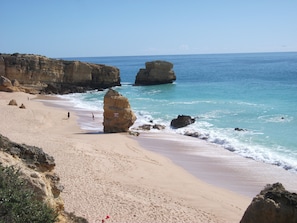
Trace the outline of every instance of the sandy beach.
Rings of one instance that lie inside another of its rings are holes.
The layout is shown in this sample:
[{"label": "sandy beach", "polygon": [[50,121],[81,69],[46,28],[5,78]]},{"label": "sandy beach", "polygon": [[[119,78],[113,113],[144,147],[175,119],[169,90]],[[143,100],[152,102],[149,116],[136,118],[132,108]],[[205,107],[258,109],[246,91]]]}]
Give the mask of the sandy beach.
[{"label": "sandy beach", "polygon": [[[67,117],[67,110],[57,107],[47,106],[39,100],[34,100],[35,96],[22,93],[8,93],[0,92],[1,121],[0,133],[13,141],[39,147],[55,158],[57,172],[65,189],[62,193],[66,211],[73,212],[77,215],[84,217],[90,222],[115,222],[224,222],[228,223],[239,222],[244,212],[254,196],[268,183],[282,182],[287,190],[294,190],[294,183],[297,179],[297,175],[274,166],[268,165],[243,158],[202,141],[197,144],[195,140],[195,157],[193,148],[186,146],[180,141],[176,142],[167,135],[147,134],[141,134],[138,139],[125,133],[119,134],[92,134],[81,129],[77,122],[78,118],[72,111],[70,118]],[[15,99],[19,105],[23,103],[27,109],[21,109],[16,106],[8,106],[10,99]],[[107,215],[111,218],[105,219]]]}]

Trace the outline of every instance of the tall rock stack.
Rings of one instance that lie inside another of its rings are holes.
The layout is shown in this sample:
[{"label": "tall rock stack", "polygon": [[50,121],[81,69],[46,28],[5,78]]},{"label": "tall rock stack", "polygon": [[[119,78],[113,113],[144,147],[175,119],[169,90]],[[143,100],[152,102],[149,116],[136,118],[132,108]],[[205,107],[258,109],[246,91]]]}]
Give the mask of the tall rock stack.
[{"label": "tall rock stack", "polygon": [[136,76],[135,85],[148,85],[165,84],[172,83],[176,80],[176,76],[173,70],[173,64],[169,62],[157,60],[158,61],[146,62],[145,64],[146,68],[144,69],[140,69]]},{"label": "tall rock stack", "polygon": [[103,124],[105,133],[107,133],[128,132],[130,127],[135,123],[136,117],[131,109],[130,104],[127,98],[123,96],[116,91],[111,89],[110,88],[104,97],[104,115],[103,113],[104,119]]}]

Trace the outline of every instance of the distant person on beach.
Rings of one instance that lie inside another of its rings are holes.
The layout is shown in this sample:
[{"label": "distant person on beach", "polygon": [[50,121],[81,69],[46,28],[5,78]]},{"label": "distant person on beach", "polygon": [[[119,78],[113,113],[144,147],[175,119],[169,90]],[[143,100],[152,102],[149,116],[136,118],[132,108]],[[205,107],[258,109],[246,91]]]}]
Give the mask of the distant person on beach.
[{"label": "distant person on beach", "polygon": [[70,112],[68,112],[68,120],[70,117]]},{"label": "distant person on beach", "polygon": [[92,117],[94,121],[94,114],[92,112]]}]

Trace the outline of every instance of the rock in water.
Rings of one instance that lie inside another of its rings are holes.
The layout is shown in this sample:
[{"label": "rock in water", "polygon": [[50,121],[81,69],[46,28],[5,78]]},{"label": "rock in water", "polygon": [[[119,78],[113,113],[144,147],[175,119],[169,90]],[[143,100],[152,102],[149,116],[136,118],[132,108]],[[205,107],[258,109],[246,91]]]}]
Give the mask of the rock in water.
[{"label": "rock in water", "polygon": [[128,99],[120,94],[116,91],[111,89],[110,88],[104,97],[104,119],[103,123],[104,127],[104,132],[107,133],[128,132],[130,127],[135,123],[136,117],[131,109]]},{"label": "rock in water", "polygon": [[266,223],[297,223],[297,194],[289,192],[285,189],[281,183],[276,183],[272,185],[267,185],[265,189],[260,192],[253,200],[245,212],[243,217],[239,223],[253,223],[257,222]]},{"label": "rock in water", "polygon": [[190,117],[192,116],[182,115],[178,115],[178,117],[177,118],[172,120],[171,123],[171,127],[174,128],[181,128],[191,124],[195,122],[195,118]]},{"label": "rock in water", "polygon": [[135,85],[149,85],[164,84],[171,83],[177,79],[173,70],[173,64],[169,62],[165,61],[161,61],[157,60],[158,61],[146,62],[145,64],[146,68],[144,69],[140,69],[136,76]]}]

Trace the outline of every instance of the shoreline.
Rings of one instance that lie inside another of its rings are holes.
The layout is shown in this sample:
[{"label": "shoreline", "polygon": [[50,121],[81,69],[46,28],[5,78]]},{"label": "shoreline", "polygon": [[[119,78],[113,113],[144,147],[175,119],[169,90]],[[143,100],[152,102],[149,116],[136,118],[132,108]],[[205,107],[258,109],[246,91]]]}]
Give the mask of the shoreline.
[{"label": "shoreline", "polygon": [[[172,162],[184,169],[191,174],[201,180],[212,185],[228,190],[247,197],[252,198],[258,194],[267,184],[272,184],[278,182],[282,183],[286,189],[293,192],[297,192],[295,185],[297,181],[297,174],[291,172],[281,167],[247,158],[230,151],[218,145],[207,142],[197,138],[181,135],[175,133],[161,132],[151,132],[141,131],[139,137],[128,136],[139,143],[141,147],[145,149],[169,158]],[[83,122],[85,126],[89,121],[89,126],[95,128],[92,130],[81,129],[91,134],[103,134],[103,114],[100,112],[96,113],[96,118],[95,123],[91,118],[92,111],[79,110],[63,105],[62,108],[75,112],[78,118],[78,124],[81,128]],[[42,101],[49,106],[61,107],[53,102],[54,101]]]},{"label": "shoreline", "polygon": [[280,167],[246,158],[223,148],[218,145],[212,144],[202,140],[201,139],[189,138],[189,136],[179,135],[175,136],[168,134],[163,134],[163,138],[157,136],[157,133],[148,133],[144,134],[140,134],[138,141],[144,148],[162,155],[172,160],[175,164],[180,166],[197,178],[205,182],[251,198],[255,197],[267,184],[272,184],[278,182],[282,183],[286,189],[292,192],[297,192],[296,186],[297,174],[288,171]]},{"label": "shoreline", "polygon": [[[175,147],[168,141],[163,142],[167,137],[156,137],[152,134],[141,134],[139,138],[124,133],[112,134],[102,134],[98,131],[94,133],[82,130],[78,125],[79,118],[74,112],[68,120],[67,115],[68,109],[46,105],[39,99],[27,100],[28,95],[24,93],[10,93],[0,92],[0,105],[3,118],[0,128],[0,133],[13,141],[39,147],[55,158],[56,164],[55,171],[60,177],[61,183],[65,188],[61,195],[65,203],[65,210],[86,218],[90,223],[99,222],[107,215],[111,216],[106,222],[213,222],[225,223],[239,222],[251,201],[251,196],[243,195],[235,190],[227,190],[224,186],[206,182],[202,177],[198,177],[185,168],[178,165],[159,150],[160,146],[164,149],[179,151],[181,143],[172,142]],[[200,157],[203,171],[197,171],[212,179],[218,178],[209,172],[216,173],[222,177],[230,174],[236,178],[239,174],[235,174],[227,168],[219,171],[220,166],[210,166],[209,164],[219,163],[218,159],[208,159],[209,154],[208,147],[199,143],[201,150]],[[27,109],[21,109],[7,105],[10,99],[16,99],[19,104],[24,103]],[[186,147],[186,153],[192,152],[190,147]],[[285,182],[281,182],[289,191],[290,189]],[[252,176],[253,172],[248,174],[240,177]],[[265,185],[261,185],[258,194]],[[178,152],[174,157],[181,157]],[[217,155],[213,150],[213,158]],[[189,160],[186,155],[187,165]],[[261,172],[260,176],[267,173]],[[290,179],[296,182],[295,178]]]}]

